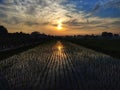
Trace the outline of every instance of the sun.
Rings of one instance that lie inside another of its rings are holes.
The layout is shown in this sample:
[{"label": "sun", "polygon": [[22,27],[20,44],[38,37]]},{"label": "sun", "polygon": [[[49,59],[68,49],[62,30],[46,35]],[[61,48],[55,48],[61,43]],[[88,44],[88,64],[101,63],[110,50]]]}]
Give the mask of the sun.
[{"label": "sun", "polygon": [[59,23],[57,27],[59,31],[60,30],[62,29],[62,25],[60,24]]},{"label": "sun", "polygon": [[60,30],[62,30],[62,21],[60,20],[59,19],[57,29]]}]

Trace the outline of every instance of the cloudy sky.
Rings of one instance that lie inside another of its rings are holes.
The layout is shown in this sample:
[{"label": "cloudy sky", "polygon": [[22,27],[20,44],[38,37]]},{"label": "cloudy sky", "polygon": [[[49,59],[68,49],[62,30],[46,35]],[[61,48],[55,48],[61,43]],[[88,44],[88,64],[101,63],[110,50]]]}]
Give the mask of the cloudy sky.
[{"label": "cloudy sky", "polygon": [[[82,34],[99,34],[104,31],[106,31],[116,33],[120,33],[120,0],[0,0],[0,25],[4,25],[8,30],[10,32],[18,32],[22,31],[28,33],[30,33],[34,31],[38,31],[42,33],[50,34],[55,35],[63,35]],[[57,30],[60,28],[58,28],[60,25],[61,29],[62,30]]]}]

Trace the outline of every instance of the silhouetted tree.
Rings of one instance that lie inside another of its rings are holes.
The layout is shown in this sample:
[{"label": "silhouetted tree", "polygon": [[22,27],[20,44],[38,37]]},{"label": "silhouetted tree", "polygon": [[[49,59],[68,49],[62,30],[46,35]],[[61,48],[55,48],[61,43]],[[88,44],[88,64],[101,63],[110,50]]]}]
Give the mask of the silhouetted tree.
[{"label": "silhouetted tree", "polygon": [[113,33],[109,32],[102,32],[102,36],[105,37],[113,37]]},{"label": "silhouetted tree", "polygon": [[33,36],[40,35],[40,33],[36,31],[34,32],[32,32],[31,35]]},{"label": "silhouetted tree", "polygon": [[114,34],[115,37],[119,37],[119,34]]},{"label": "silhouetted tree", "polygon": [[8,30],[3,26],[0,26],[0,35],[3,35],[8,34]]}]

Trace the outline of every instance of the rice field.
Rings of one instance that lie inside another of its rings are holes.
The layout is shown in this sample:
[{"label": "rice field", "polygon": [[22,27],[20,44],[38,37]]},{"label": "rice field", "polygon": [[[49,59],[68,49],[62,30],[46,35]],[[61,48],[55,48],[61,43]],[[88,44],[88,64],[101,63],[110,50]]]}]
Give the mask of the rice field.
[{"label": "rice field", "polygon": [[113,58],[109,56],[83,47],[69,42],[63,42],[59,41],[55,43],[53,43],[40,45],[37,47],[29,50],[19,54],[13,56],[7,59],[0,61],[0,90],[120,90],[120,60],[118,59]]}]

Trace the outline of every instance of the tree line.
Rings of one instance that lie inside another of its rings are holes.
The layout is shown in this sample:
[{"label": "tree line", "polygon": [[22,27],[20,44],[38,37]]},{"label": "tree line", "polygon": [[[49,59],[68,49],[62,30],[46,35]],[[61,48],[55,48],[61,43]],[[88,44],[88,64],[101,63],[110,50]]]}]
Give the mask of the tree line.
[{"label": "tree line", "polygon": [[29,34],[21,32],[9,33],[7,29],[8,28],[3,27],[5,26],[0,26],[0,50],[10,49],[24,46],[29,45],[36,44],[34,43],[39,43],[49,40],[47,39],[52,39],[53,37],[54,36],[47,35],[43,33],[41,35],[41,33],[36,31],[31,33],[32,34]]}]

